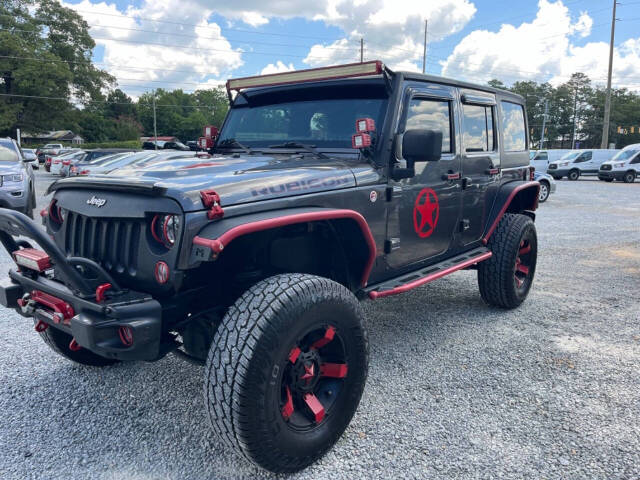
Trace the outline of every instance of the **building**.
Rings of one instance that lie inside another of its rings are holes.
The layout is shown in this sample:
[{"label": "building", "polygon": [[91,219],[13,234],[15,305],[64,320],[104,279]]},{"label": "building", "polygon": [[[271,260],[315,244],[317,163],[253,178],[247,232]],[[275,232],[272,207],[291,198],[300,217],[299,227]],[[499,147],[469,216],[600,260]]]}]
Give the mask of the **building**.
[{"label": "building", "polygon": [[84,139],[80,136],[69,130],[63,130],[59,131],[54,131],[43,133],[34,134],[25,132],[21,136],[22,141],[30,143],[63,143],[80,144],[84,143]]}]

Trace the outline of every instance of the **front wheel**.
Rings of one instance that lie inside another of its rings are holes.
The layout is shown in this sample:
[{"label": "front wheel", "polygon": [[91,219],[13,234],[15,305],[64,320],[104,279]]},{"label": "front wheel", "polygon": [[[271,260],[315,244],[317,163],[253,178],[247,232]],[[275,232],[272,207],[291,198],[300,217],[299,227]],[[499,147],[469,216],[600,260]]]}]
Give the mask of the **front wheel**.
[{"label": "front wheel", "polygon": [[632,183],[635,181],[636,173],[633,171],[627,171],[623,177],[624,184],[625,183]]},{"label": "front wheel", "polygon": [[544,203],[548,198],[550,194],[550,188],[549,184],[545,181],[541,181],[540,184],[539,199],[539,203]]},{"label": "front wheel", "polygon": [[505,214],[488,242],[488,246],[493,254],[491,258],[478,264],[478,280],[481,296],[489,304],[509,309],[519,306],[527,296],[531,287],[535,273],[537,258],[537,236],[534,222],[528,216],[520,214]]},{"label": "front wheel", "polygon": [[580,176],[580,171],[576,169],[575,169],[573,170],[572,170],[568,173],[567,178],[572,181],[577,181]]},{"label": "front wheel", "polygon": [[358,406],[366,381],[368,365],[368,344],[361,307],[354,295],[342,285],[327,279],[305,274],[282,274],[259,282],[242,295],[228,311],[216,333],[205,366],[205,401],[212,427],[223,440],[258,466],[277,473],[301,470],[323,456],[343,434]]}]

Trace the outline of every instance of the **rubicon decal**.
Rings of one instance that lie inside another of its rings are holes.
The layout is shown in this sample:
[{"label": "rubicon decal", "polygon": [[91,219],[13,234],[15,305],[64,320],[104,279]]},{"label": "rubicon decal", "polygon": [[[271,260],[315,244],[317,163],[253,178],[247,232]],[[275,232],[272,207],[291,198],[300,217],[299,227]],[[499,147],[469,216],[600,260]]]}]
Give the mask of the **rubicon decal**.
[{"label": "rubicon decal", "polygon": [[95,196],[93,196],[85,202],[89,205],[95,206],[99,208],[105,205],[107,201],[106,199],[98,198]]},{"label": "rubicon decal", "polygon": [[420,238],[427,238],[435,231],[439,217],[439,204],[437,196],[434,190],[430,188],[423,188],[420,192],[415,200],[413,214],[414,229]]},{"label": "rubicon decal", "polygon": [[300,180],[276,185],[252,189],[251,192],[252,196],[258,196],[274,194],[291,193],[301,191],[316,190],[314,189],[337,187],[341,185],[348,184],[352,181],[352,178],[346,177],[337,177],[337,178]]}]

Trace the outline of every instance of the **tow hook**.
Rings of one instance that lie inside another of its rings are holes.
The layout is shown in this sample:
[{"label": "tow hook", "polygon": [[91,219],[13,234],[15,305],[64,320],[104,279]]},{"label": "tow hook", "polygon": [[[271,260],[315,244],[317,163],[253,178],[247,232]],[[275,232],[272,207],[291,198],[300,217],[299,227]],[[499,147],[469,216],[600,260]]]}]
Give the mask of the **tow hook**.
[{"label": "tow hook", "polygon": [[23,316],[33,316],[35,309],[35,302],[31,299],[31,295],[29,293],[25,293],[21,298],[17,300],[17,303],[20,308],[21,312]]},{"label": "tow hook", "polygon": [[39,320],[35,326],[35,331],[39,333],[44,332],[49,326],[47,323],[41,320]]},{"label": "tow hook", "polygon": [[72,351],[76,352],[80,350],[81,350],[82,347],[78,344],[75,338],[73,338],[70,343],[69,345],[69,349]]}]

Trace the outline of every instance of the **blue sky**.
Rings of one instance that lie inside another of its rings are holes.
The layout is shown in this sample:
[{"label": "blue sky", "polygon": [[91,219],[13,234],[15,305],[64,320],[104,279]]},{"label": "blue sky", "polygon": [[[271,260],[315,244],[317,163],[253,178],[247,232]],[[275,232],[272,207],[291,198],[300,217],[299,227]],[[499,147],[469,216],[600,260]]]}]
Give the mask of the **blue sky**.
[{"label": "blue sky", "polygon": [[[561,83],[575,71],[584,71],[598,83],[603,83],[606,73],[612,4],[607,0],[442,0],[435,2],[420,0],[358,0],[357,4],[339,0],[317,0],[312,4],[298,0],[282,0],[276,4],[254,0],[238,0],[228,3],[203,0],[117,1],[76,0],[65,4],[74,8],[88,21],[97,44],[93,58],[116,76],[122,89],[135,96],[154,87],[194,89],[217,84],[227,78],[356,61],[359,57],[359,38],[365,38],[365,59],[381,59],[393,68],[417,70],[422,68],[422,42],[424,18],[429,20],[428,72],[477,81],[499,78],[507,83],[528,79]],[[616,55],[614,83],[640,91],[640,1],[629,0],[618,6],[616,34]]]}]

